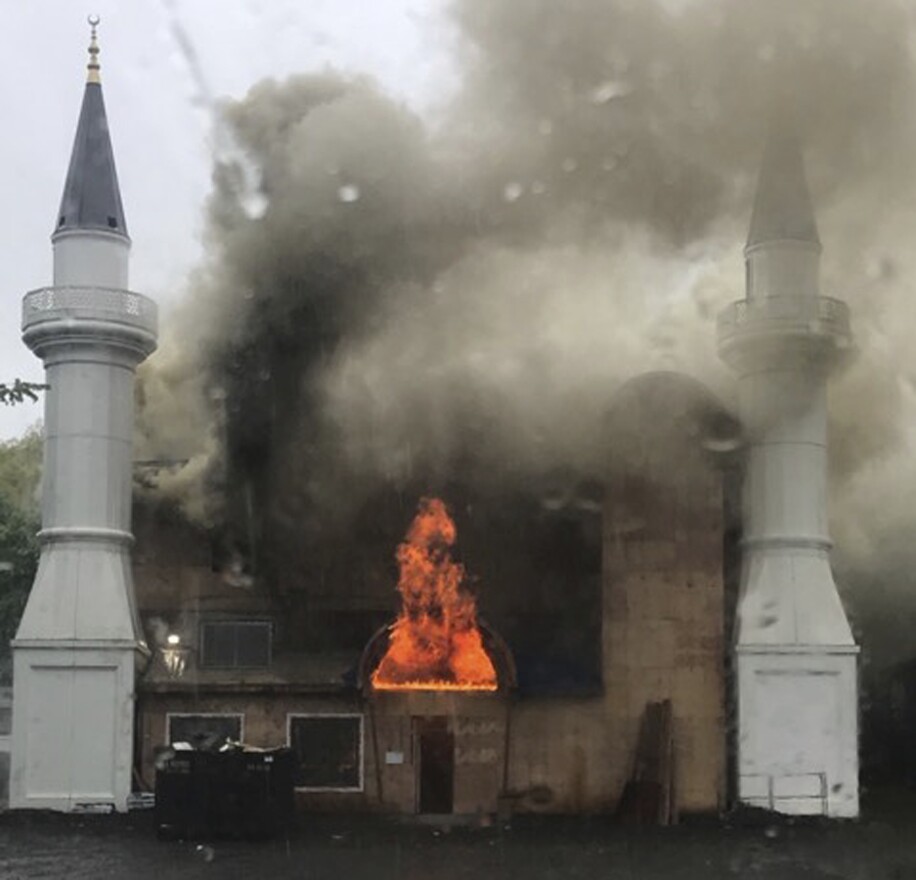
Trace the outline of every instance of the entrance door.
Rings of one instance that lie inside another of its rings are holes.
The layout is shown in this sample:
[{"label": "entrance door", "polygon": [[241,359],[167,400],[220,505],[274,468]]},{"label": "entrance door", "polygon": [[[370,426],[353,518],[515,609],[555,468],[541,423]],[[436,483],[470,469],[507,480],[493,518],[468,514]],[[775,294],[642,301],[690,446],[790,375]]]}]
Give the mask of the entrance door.
[{"label": "entrance door", "polygon": [[419,786],[418,809],[421,814],[450,814],[453,808],[454,768],[454,735],[449,729],[448,718],[444,717],[416,718],[416,732],[419,749]]}]

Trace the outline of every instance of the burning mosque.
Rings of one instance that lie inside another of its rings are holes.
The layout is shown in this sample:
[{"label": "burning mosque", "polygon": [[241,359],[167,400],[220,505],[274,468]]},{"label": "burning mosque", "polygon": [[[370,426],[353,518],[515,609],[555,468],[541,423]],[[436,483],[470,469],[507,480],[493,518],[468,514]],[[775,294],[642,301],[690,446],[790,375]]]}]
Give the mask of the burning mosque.
[{"label": "burning mosque", "polygon": [[[759,165],[746,247],[744,296],[703,324],[697,347],[718,354],[735,379],[701,382],[674,360],[643,358],[642,315],[622,303],[584,323],[569,320],[605,284],[659,283],[660,250],[632,230],[651,225],[672,252],[684,253],[693,227],[710,228],[728,194],[711,171],[741,150],[674,167],[627,103],[637,72],[625,70],[589,103],[603,112],[620,99],[620,113],[575,152],[551,116],[532,115],[551,167],[541,175],[534,145],[515,144],[513,176],[467,134],[464,104],[442,160],[415,119],[366,82],[328,74],[260,85],[226,111],[240,155],[218,160],[209,218],[220,253],[200,289],[163,333],[163,348],[140,374],[135,431],[135,370],[157,346],[156,305],[128,288],[128,238],[92,37],[89,75],[55,232],[53,285],[25,295],[22,337],[48,369],[41,566],[15,642],[11,806],[67,810],[88,802],[124,807],[133,784],[153,785],[157,753],[171,744],[231,741],[295,750],[297,801],[306,809],[451,814],[617,812],[716,812],[738,802],[793,814],[859,815],[858,648],[832,573],[828,521],[827,381],[854,351],[848,307],[819,291],[821,245],[799,139],[789,123],[753,128]],[[514,125],[533,96],[488,94]],[[263,207],[244,211],[254,155]],[[632,124],[627,150],[594,141]],[[585,174],[597,148],[604,178]],[[475,2],[458,5],[473,34]],[[560,287],[556,301],[537,294],[543,285]],[[492,81],[508,77],[502,52]],[[687,262],[671,258],[670,272],[688,272]],[[536,207],[507,220],[525,199]]]}]

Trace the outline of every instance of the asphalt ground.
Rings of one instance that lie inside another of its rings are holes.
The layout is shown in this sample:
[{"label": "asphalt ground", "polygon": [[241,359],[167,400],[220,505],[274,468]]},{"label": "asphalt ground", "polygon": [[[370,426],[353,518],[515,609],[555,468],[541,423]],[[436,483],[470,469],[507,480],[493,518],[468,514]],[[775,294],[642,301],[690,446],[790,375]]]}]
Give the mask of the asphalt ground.
[{"label": "asphalt ground", "polygon": [[487,827],[444,828],[406,824],[385,817],[302,816],[291,835],[267,841],[212,840],[162,841],[156,837],[151,811],[118,816],[80,816],[43,813],[0,813],[0,877],[4,880],[40,880],[44,878],[152,880],[211,878],[346,880],[466,880],[565,878],[613,878],[619,880],[715,880],[722,878],[772,880],[916,880],[916,798],[909,794],[889,798],[858,822],[790,821],[762,814],[741,814],[721,819],[687,820],[672,828],[625,828],[607,818],[526,818]]}]

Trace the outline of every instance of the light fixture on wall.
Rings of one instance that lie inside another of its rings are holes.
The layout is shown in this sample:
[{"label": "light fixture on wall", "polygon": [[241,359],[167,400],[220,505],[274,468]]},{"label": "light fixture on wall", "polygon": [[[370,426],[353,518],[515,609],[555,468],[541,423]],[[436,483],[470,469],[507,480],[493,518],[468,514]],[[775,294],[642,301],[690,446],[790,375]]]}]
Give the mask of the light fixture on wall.
[{"label": "light fixture on wall", "polygon": [[166,641],[166,645],[160,648],[161,653],[164,664],[169,675],[174,678],[180,678],[183,674],[186,668],[189,649],[181,646],[180,636],[174,633],[168,635]]}]

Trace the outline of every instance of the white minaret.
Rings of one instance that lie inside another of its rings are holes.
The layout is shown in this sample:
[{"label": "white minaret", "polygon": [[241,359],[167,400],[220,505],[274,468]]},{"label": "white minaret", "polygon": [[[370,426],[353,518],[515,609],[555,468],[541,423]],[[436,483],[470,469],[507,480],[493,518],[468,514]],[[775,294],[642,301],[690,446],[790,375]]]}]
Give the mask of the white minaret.
[{"label": "white minaret", "polygon": [[79,809],[83,805],[108,804],[125,811],[132,778],[135,676],[146,652],[134,604],[129,551],[132,478],[132,444],[135,367],[155,349],[157,316],[154,302],[128,290],[129,239],[124,218],[99,76],[95,19],[93,23],[87,83],[61,205],[53,235],[54,286],[27,293],[23,305],[23,340],[45,364],[47,381],[40,565],[13,647],[14,693],[10,795],[11,808]]},{"label": "white minaret", "polygon": [[805,177],[801,152],[794,133],[773,133],[766,148],[746,250],[746,298],[727,308],[719,317],[719,355],[739,373],[741,414],[748,441],[744,494],[744,553],[735,635],[738,717],[738,795],[741,802],[786,813],[858,816],[857,649],[833,579],[829,558],[831,545],[827,525],[827,419],[826,386],[829,372],[852,350],[848,311],[845,303],[819,295],[820,246]]}]

